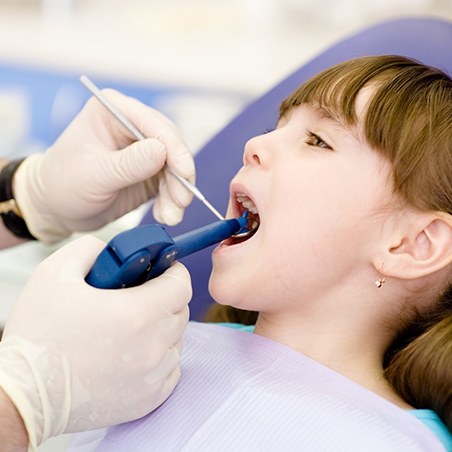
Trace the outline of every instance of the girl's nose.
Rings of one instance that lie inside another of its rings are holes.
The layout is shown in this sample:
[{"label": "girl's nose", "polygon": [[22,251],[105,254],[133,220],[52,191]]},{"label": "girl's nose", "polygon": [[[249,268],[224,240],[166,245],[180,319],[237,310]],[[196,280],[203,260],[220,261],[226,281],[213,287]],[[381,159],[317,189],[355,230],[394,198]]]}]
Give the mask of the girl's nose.
[{"label": "girl's nose", "polygon": [[245,146],[243,157],[243,165],[261,166],[266,164],[268,160],[268,144],[269,144],[264,135],[255,137],[248,140]]}]

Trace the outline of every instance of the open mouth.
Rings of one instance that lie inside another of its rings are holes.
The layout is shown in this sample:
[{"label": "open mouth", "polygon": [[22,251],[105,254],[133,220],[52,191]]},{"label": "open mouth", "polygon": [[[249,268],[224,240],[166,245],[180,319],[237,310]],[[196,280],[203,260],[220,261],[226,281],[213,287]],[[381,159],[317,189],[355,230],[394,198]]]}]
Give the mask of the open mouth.
[{"label": "open mouth", "polygon": [[257,231],[260,225],[260,218],[255,204],[253,200],[248,196],[242,193],[235,193],[233,197],[235,201],[234,209],[239,214],[236,216],[241,216],[246,211],[248,212],[247,216],[248,222],[248,231],[241,233],[236,234],[224,242],[224,244],[230,246],[239,244],[250,239]]}]

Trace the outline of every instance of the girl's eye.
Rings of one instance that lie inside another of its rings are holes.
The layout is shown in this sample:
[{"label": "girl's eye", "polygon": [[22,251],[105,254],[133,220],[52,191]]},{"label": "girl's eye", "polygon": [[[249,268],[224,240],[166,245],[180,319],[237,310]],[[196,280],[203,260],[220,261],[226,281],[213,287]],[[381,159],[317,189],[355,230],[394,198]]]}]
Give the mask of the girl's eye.
[{"label": "girl's eye", "polygon": [[312,146],[326,149],[333,150],[333,148],[325,141],[324,141],[322,137],[317,134],[310,131],[306,131],[307,137],[306,143],[310,146]]}]

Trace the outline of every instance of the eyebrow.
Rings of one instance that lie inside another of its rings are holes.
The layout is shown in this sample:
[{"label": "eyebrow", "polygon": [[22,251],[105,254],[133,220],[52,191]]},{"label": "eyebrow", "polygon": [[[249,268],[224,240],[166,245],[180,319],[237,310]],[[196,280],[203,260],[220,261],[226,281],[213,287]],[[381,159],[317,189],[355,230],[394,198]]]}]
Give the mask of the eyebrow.
[{"label": "eyebrow", "polygon": [[342,131],[346,133],[351,135],[356,141],[362,142],[362,137],[361,137],[357,128],[346,124],[345,121],[338,119],[338,116],[331,113],[327,108],[321,107],[315,105],[309,104],[310,106],[320,118],[321,120],[325,120],[331,123],[332,126],[338,128]]},{"label": "eyebrow", "polygon": [[336,126],[341,128],[342,129],[348,130],[349,129],[344,122],[338,119],[336,114],[335,116],[329,111],[323,107],[316,106],[314,105],[310,105],[310,106],[322,120],[326,120],[332,123]]}]

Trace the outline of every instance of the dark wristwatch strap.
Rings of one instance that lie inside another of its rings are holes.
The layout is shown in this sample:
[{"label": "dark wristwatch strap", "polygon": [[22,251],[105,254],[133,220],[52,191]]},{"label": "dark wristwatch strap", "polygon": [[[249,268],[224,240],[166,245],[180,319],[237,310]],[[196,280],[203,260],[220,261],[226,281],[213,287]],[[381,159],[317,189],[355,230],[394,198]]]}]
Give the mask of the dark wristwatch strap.
[{"label": "dark wristwatch strap", "polygon": [[12,161],[0,170],[0,215],[6,228],[18,237],[30,240],[37,240],[30,232],[15,201],[12,184],[14,174],[24,159]]}]

